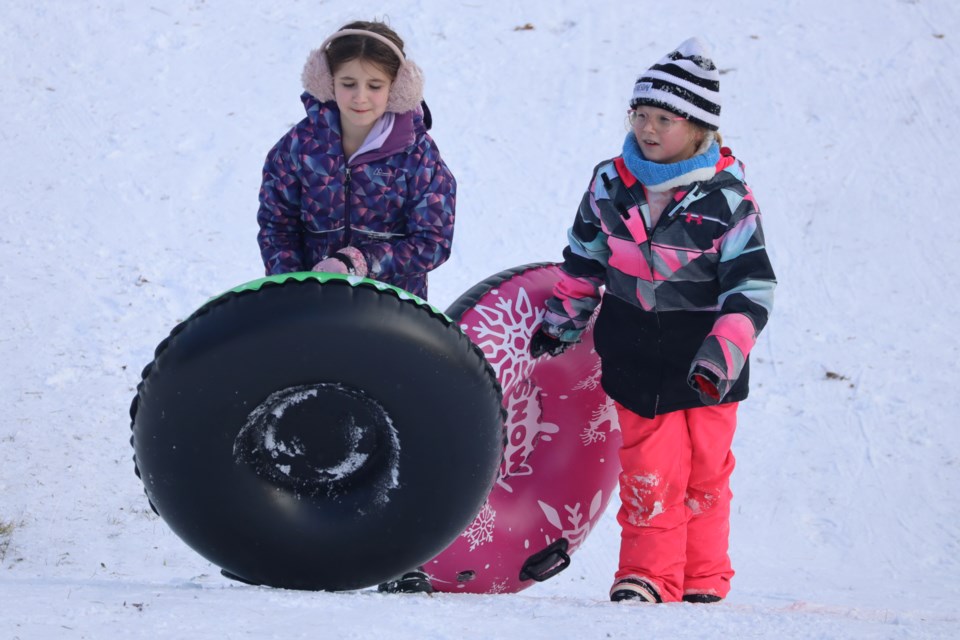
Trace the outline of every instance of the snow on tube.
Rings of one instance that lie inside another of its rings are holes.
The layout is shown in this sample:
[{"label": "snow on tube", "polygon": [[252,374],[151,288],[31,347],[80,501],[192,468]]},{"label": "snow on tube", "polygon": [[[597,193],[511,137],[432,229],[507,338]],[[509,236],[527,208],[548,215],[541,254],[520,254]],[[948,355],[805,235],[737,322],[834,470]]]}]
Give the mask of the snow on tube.
[{"label": "snow on tube", "polygon": [[130,411],[135,468],[153,508],[184,542],[232,578],[248,583],[303,590],[349,590],[375,585],[424,563],[450,544],[478,513],[496,478],[504,445],[502,395],[494,372],[477,347],[445,315],[406,292],[368,279],[298,272],[256,280],[209,301],[179,326],[157,347],[154,360],[145,369]]},{"label": "snow on tube", "polygon": [[569,564],[569,556],[581,545],[596,524],[617,489],[621,436],[613,403],[600,387],[600,361],[593,347],[592,320],[579,343],[556,357],[543,356],[535,360],[528,354],[531,335],[542,321],[544,305],[560,275],[558,265],[540,262],[501,272],[474,286],[449,307],[446,314],[460,323],[461,329],[482,349],[501,383],[507,418],[507,447],[496,483],[477,517],[451,545],[425,566],[435,590],[446,592],[509,593],[520,591],[561,571]]}]

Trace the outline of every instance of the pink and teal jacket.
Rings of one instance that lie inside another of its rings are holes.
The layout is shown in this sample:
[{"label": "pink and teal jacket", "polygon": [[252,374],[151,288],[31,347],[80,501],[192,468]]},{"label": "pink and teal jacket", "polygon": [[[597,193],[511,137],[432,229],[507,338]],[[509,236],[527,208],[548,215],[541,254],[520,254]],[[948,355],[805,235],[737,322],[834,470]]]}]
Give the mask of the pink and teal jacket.
[{"label": "pink and teal jacket", "polygon": [[742,165],[724,148],[711,178],[680,187],[652,229],[645,186],[629,171],[622,155],[598,165],[568,235],[569,245],[564,251],[563,278],[557,283],[544,320],[550,331],[565,341],[576,341],[603,297],[593,334],[602,365],[602,385],[609,396],[644,418],[703,405],[698,393],[687,384],[694,363],[705,366],[719,377],[720,402],[736,402],[748,395],[749,354],[772,309],[775,276],[765,248],[760,213],[750,188],[744,182]]},{"label": "pink and teal jacket", "polygon": [[258,240],[267,275],[309,270],[320,260],[349,245],[359,250],[367,262],[368,276],[427,298],[427,273],[449,259],[452,244],[455,212],[456,182],[426,130],[420,109],[396,115],[392,131],[380,148],[347,161],[342,148],[338,108],[334,102],[322,103],[307,92],[301,96],[308,115],[279,140],[266,157],[260,196]]}]

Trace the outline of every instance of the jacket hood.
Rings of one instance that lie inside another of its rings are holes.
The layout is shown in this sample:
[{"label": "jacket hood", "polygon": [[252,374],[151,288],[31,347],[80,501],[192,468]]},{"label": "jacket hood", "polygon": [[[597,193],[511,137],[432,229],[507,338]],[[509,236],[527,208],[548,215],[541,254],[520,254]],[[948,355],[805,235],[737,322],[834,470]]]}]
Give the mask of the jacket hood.
[{"label": "jacket hood", "polygon": [[701,185],[701,191],[705,193],[726,187],[732,184],[739,183],[745,183],[745,168],[743,162],[736,158],[728,147],[722,147],[720,151],[720,159],[716,165],[716,173],[712,178]]}]

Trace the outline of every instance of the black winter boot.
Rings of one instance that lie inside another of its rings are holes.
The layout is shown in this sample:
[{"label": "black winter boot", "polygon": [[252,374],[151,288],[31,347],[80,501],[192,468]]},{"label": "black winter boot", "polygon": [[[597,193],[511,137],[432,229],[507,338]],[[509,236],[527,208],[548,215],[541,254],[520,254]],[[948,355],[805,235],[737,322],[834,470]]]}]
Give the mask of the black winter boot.
[{"label": "black winter boot", "polygon": [[421,568],[405,573],[400,578],[383,583],[378,586],[378,591],[382,593],[425,593],[430,594],[434,591],[428,575]]},{"label": "black winter boot", "polygon": [[653,603],[661,603],[662,599],[657,590],[650,582],[641,578],[627,577],[619,580],[614,584],[610,591],[610,598],[612,602],[633,601]]},{"label": "black winter boot", "polygon": [[722,598],[717,595],[702,593],[692,593],[683,595],[682,599],[684,602],[705,604],[721,602]]}]

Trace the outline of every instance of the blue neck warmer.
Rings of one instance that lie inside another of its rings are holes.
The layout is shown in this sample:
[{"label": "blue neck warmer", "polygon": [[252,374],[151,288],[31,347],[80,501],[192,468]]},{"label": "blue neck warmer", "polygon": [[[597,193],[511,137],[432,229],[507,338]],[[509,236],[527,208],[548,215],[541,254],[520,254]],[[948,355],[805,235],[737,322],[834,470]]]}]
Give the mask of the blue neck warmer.
[{"label": "blue neck warmer", "polygon": [[715,166],[720,158],[720,148],[715,139],[705,151],[688,159],[675,163],[666,164],[658,163],[645,159],[640,149],[633,132],[628,132],[623,145],[622,155],[627,168],[644,186],[653,191],[663,191],[699,181],[710,179],[715,173]]}]

